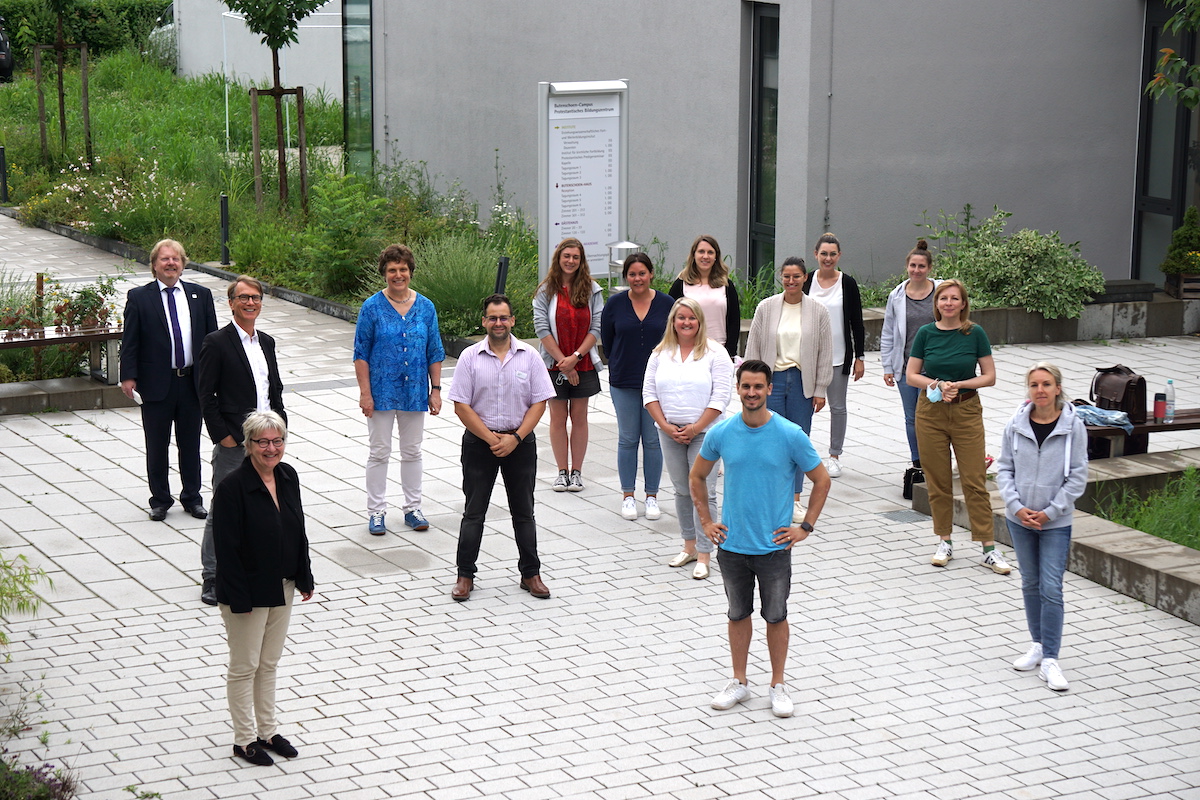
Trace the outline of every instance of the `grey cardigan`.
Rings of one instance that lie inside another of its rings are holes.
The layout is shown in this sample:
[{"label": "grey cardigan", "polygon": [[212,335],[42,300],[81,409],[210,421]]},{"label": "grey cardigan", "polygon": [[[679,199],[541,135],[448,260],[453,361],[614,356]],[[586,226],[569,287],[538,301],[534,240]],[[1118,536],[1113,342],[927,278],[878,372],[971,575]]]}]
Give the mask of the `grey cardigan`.
[{"label": "grey cardigan", "polygon": [[1062,528],[1072,525],[1074,503],[1085,490],[1088,472],[1086,427],[1070,403],[1066,403],[1055,427],[1039,447],[1029,420],[1032,403],[1026,403],[1009,422],[1003,434],[1001,454],[997,463],[997,481],[1006,510],[1006,518],[1017,523],[1016,513],[1023,507],[1044,512],[1049,519],[1042,529]]},{"label": "grey cardigan", "polygon": [[[806,296],[802,296],[801,307],[801,322],[802,330],[800,364],[802,383],[805,397],[825,397],[827,388],[832,379],[832,334],[828,311],[821,303]],[[757,305],[750,329],[744,358],[762,360],[773,369],[776,361],[776,336],[782,311],[783,297],[782,293],[764,299]]]},{"label": "grey cardigan", "polygon": [[[539,287],[532,300],[535,335],[540,340],[548,335],[558,340],[556,317],[558,295],[548,296],[544,287]],[[601,322],[604,300],[601,287],[593,280],[589,302],[590,318],[589,333],[593,334],[598,345],[601,338]],[[589,353],[596,371],[600,373],[604,368],[597,346],[593,345]],[[539,342],[539,349],[547,368],[554,367],[555,361]]]}]

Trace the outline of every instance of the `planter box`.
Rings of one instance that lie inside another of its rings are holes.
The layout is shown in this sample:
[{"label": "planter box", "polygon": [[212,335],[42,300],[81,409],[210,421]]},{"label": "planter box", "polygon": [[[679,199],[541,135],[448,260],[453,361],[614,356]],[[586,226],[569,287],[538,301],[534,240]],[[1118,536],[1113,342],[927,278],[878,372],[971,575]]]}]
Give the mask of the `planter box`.
[{"label": "planter box", "polygon": [[1200,274],[1172,274],[1165,277],[1164,290],[1171,296],[1178,299],[1200,299]]}]

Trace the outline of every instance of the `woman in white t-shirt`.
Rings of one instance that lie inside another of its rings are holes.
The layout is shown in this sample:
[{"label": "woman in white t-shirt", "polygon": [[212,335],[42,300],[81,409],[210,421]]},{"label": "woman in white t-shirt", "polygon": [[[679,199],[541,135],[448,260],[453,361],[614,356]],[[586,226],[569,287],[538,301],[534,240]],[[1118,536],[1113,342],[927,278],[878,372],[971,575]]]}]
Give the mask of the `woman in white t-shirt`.
[{"label": "woman in white t-shirt", "polygon": [[842,453],[848,421],[847,392],[850,375],[856,382],[864,376],[865,329],[860,291],[854,278],[838,270],[841,251],[839,239],[831,233],[824,233],[818,240],[813,252],[819,268],[808,275],[803,289],[805,293],[825,306],[829,313],[832,336],[833,377],[828,389],[827,400],[830,411],[830,436],[829,457],[824,463],[831,477],[841,477],[842,471],[839,458]]},{"label": "woman in white t-shirt", "polygon": [[[706,332],[705,312],[696,300],[683,298],[676,301],[670,312],[664,336],[649,358],[643,383],[643,400],[645,408],[658,427],[663,458],[673,485],[675,504],[684,548],[668,565],[679,568],[693,561],[699,561],[692,573],[693,578],[702,579],[709,577],[709,562],[715,546],[705,534],[691,497],[688,477],[692,465],[699,453],[707,432],[729,405],[733,386],[732,360]],[[714,469],[707,482],[711,517],[716,519],[716,473]]]},{"label": "woman in white t-shirt", "polygon": [[741,329],[740,301],[727,267],[722,261],[720,247],[715,238],[709,235],[700,235],[693,243],[685,267],[667,293],[675,300],[687,297],[699,303],[708,321],[708,336],[724,347],[731,359],[736,357]]}]

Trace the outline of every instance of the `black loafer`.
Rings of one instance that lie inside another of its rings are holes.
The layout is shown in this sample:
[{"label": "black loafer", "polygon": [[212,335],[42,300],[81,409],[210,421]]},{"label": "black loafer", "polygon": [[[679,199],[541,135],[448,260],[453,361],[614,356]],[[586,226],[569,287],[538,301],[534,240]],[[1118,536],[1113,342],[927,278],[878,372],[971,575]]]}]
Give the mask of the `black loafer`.
[{"label": "black loafer", "polygon": [[244,750],[241,746],[233,745],[233,754],[255,765],[262,766],[270,766],[274,764],[274,760],[265,751],[261,746],[258,741],[248,744]]},{"label": "black loafer", "polygon": [[186,509],[188,513],[195,518],[200,519],[206,519],[208,515],[208,512],[202,504],[198,503]]},{"label": "black loafer", "polygon": [[213,606],[217,605],[218,601],[215,592],[215,579],[210,579],[203,580],[201,598],[202,602],[208,605]]},{"label": "black loafer", "polygon": [[271,750],[280,756],[290,759],[295,757],[299,754],[296,749],[290,742],[280,735],[276,734],[268,741],[261,739],[257,739],[257,745],[261,748],[266,748]]},{"label": "black loafer", "polygon": [[157,507],[155,508],[151,508],[149,515],[150,520],[155,521],[164,521],[166,518],[168,510],[166,507]]}]

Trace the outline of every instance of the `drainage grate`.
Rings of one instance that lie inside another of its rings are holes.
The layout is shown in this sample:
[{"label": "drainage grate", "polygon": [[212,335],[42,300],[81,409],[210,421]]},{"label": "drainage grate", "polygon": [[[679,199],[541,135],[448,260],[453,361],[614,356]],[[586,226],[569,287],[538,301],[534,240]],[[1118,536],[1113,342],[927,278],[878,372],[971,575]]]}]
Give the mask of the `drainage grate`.
[{"label": "drainage grate", "polygon": [[929,521],[929,516],[913,510],[899,510],[899,511],[880,512],[880,516],[884,517],[894,522],[903,523],[919,523]]}]

